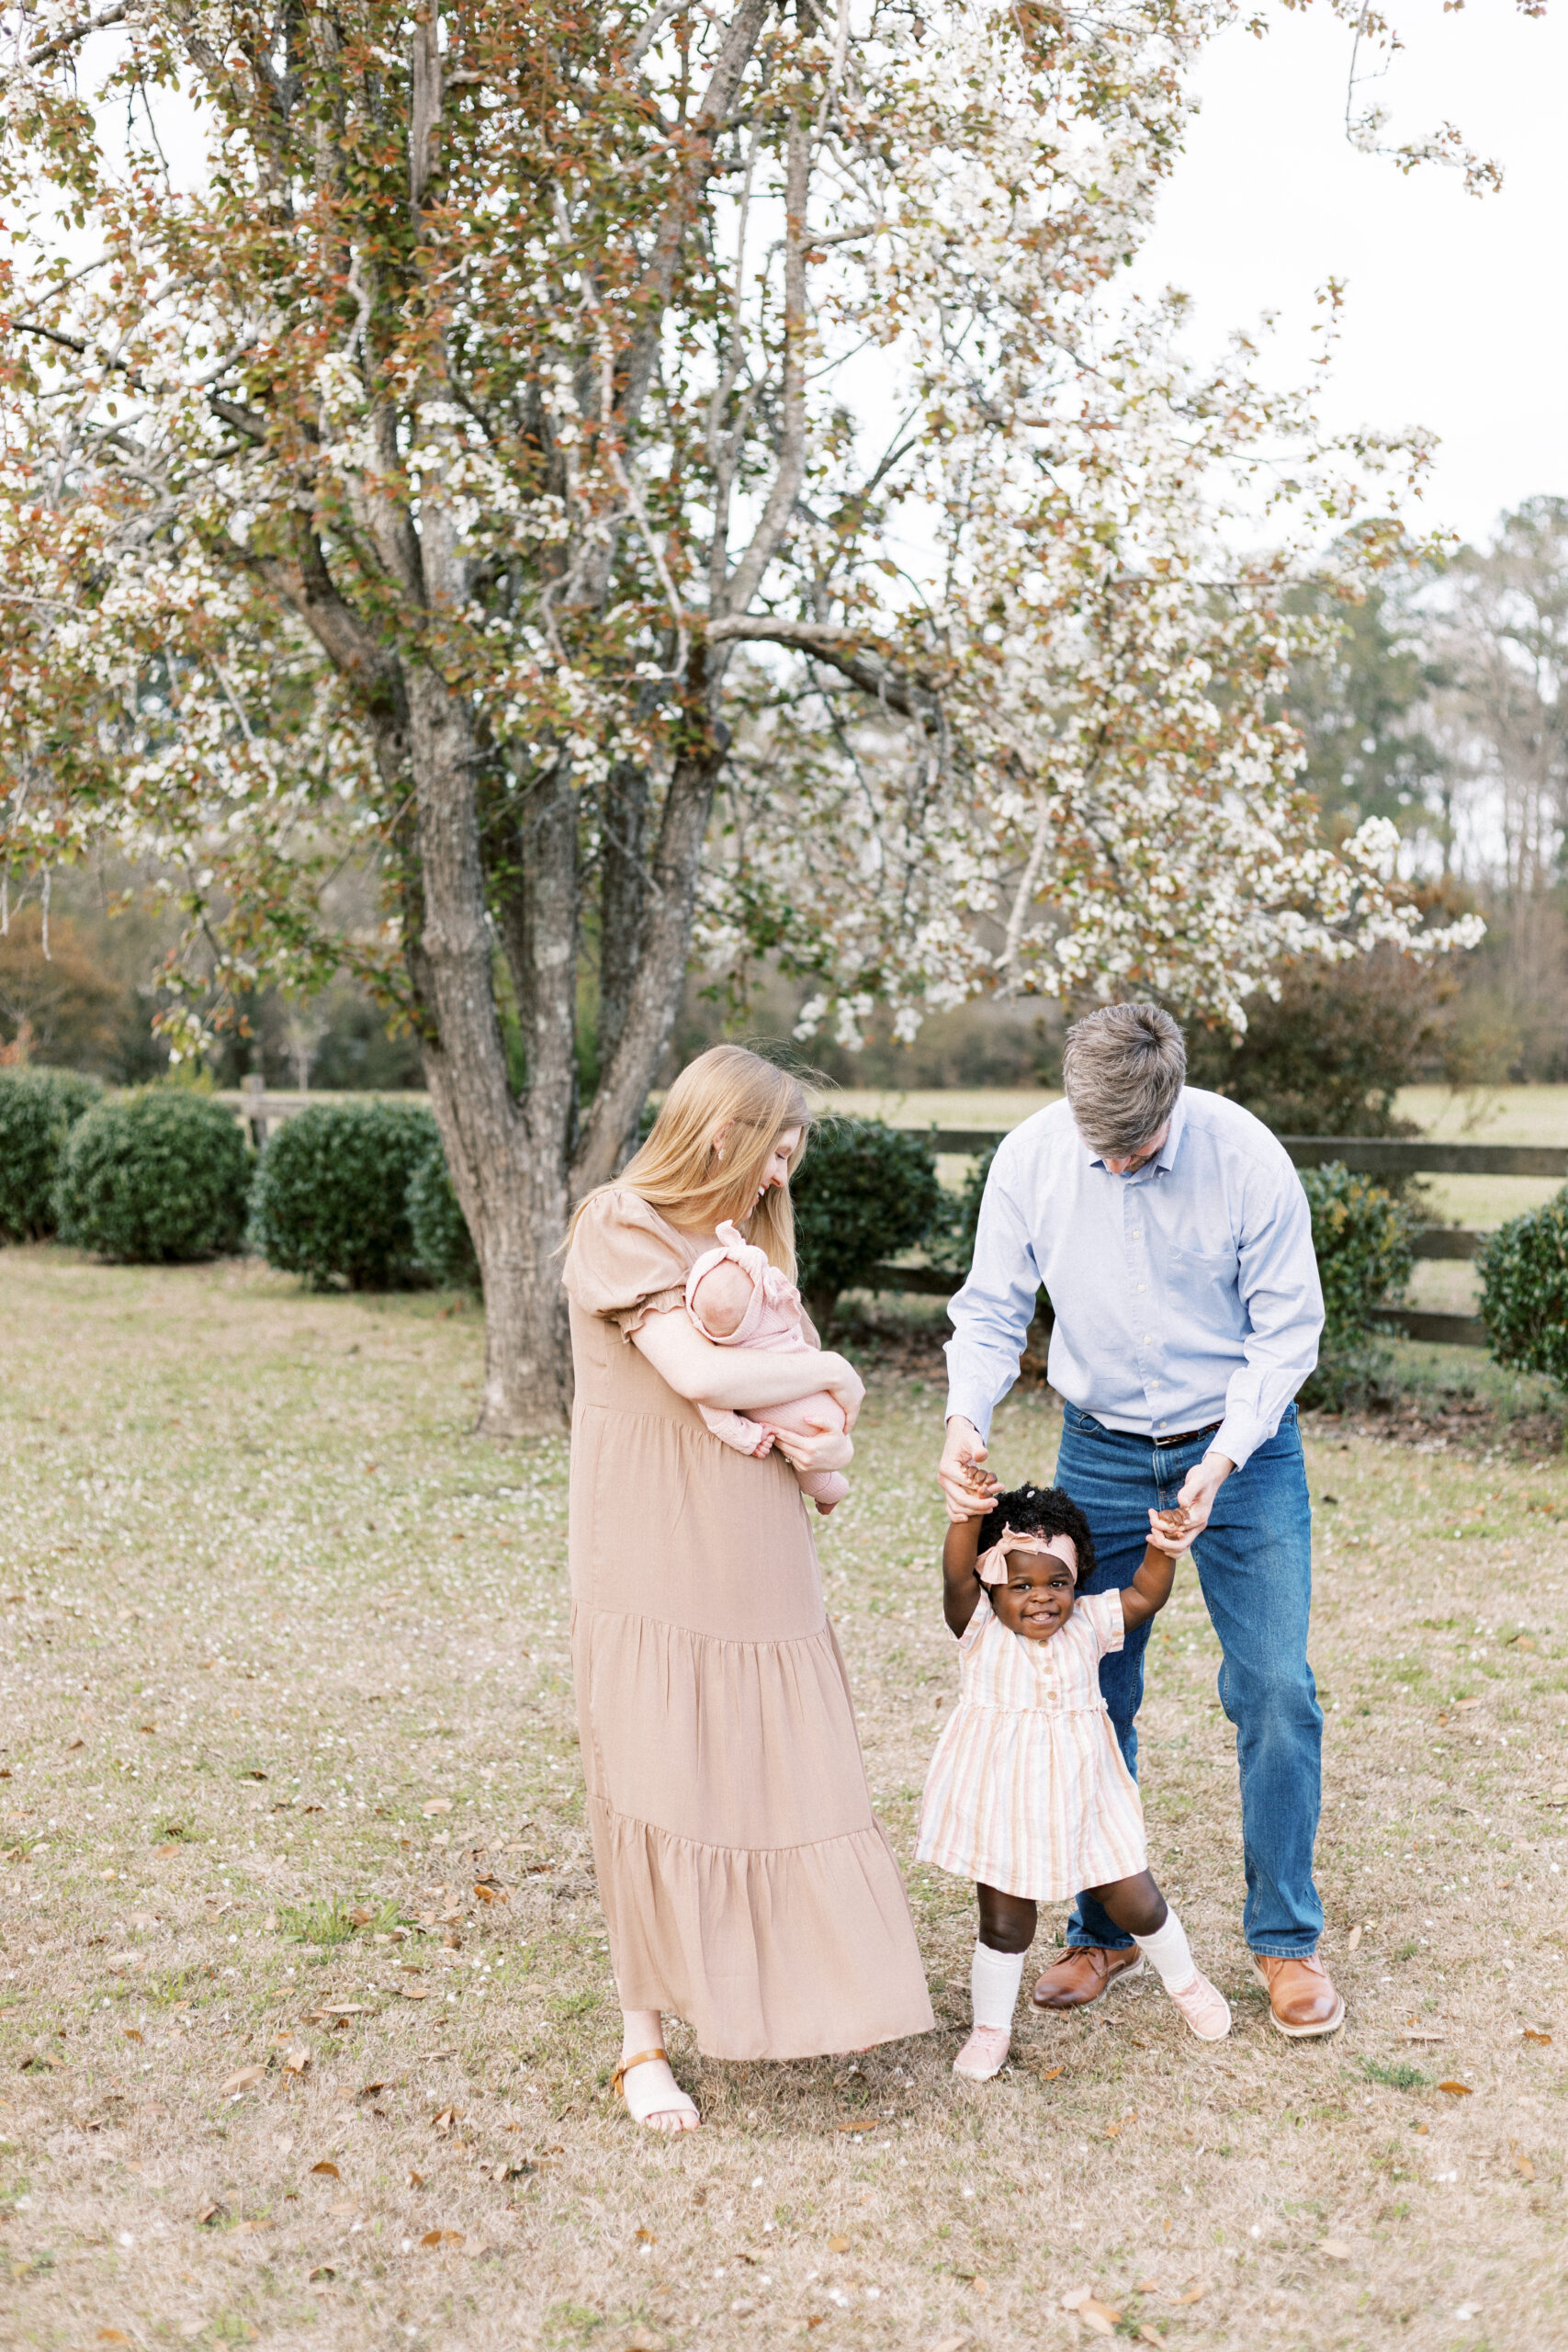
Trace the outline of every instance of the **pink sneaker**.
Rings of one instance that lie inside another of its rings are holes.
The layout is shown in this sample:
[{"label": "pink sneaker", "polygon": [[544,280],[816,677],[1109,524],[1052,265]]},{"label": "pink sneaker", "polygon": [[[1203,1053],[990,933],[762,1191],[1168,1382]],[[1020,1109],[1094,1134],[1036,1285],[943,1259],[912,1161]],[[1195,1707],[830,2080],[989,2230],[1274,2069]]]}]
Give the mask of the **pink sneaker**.
[{"label": "pink sneaker", "polygon": [[993,2078],[1006,2063],[1010,2046],[1010,2032],[1007,2030],[977,2026],[973,2029],[969,2039],[953,2062],[953,2071],[966,2080],[983,2082]]},{"label": "pink sneaker", "polygon": [[1202,2041],[1213,2042],[1226,2038],[1232,2022],[1232,2013],[1224,1997],[1200,1971],[1185,1988],[1170,1993],[1170,1996],[1194,2033]]}]

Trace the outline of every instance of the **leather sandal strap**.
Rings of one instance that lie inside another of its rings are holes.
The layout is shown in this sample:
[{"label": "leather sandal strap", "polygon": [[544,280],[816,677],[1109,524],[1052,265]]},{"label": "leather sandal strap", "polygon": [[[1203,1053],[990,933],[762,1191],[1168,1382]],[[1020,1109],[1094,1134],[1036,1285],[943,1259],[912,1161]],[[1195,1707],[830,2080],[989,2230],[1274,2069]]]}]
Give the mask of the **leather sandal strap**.
[{"label": "leather sandal strap", "polygon": [[636,2054],[621,2063],[612,2075],[612,2090],[624,2096],[624,2076],[634,2068],[645,2063],[667,2058],[667,2051],[662,2047],[658,2047]]}]

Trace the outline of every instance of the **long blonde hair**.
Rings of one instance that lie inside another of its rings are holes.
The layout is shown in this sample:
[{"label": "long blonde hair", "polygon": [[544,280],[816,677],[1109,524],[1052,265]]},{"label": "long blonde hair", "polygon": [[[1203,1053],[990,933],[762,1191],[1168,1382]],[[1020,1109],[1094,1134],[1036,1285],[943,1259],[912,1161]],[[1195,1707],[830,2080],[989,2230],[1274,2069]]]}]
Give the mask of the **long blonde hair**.
[{"label": "long blonde hair", "polygon": [[[703,1052],[678,1075],[664,1099],[649,1136],[612,1184],[597,1188],[579,1207],[577,1216],[598,1193],[621,1187],[634,1192],[657,1211],[687,1230],[707,1233],[727,1218],[742,1227],[773,1263],[793,1279],[795,1272],[794,1221],[788,1186],[772,1186],[759,1202],[757,1192],[780,1135],[795,1126],[801,1130],[800,1142],[789,1161],[792,1175],[804,1155],[811,1114],[801,1084],[791,1073],[738,1044],[720,1044]],[[715,1132],[728,1126],[721,1158],[712,1148]]]}]

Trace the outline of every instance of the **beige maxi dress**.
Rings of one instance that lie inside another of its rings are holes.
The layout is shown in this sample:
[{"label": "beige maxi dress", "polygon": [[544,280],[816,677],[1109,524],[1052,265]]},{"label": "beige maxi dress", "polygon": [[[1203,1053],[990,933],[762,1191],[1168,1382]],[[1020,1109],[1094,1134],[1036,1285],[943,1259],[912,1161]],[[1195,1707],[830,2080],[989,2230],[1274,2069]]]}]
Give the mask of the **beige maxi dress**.
[{"label": "beige maxi dress", "polygon": [[648,1313],[682,1306],[688,1268],[713,1239],[681,1235],[636,1194],[618,1189],[592,1201],[579,1225],[565,1268],[576,1379],[570,1492],[572,1651],[590,1825],[622,2006],[667,2011],[691,2022],[704,2052],[722,2059],[788,2059],[859,2048],[930,2030],[934,2023],[901,1873],[872,1807],[844,1666],[827,1614],[807,1507],[783,1458],[745,1458],[721,1443],[629,1340]]}]

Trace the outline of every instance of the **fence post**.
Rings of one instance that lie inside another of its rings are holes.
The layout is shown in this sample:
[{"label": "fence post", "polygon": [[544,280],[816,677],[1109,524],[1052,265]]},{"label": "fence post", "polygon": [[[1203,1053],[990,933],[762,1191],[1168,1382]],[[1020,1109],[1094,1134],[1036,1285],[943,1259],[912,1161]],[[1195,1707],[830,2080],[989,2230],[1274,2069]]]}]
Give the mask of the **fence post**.
[{"label": "fence post", "polygon": [[248,1125],[253,1144],[259,1150],[265,1143],[268,1124],[265,1109],[265,1083],[264,1074],[245,1074],[241,1080],[242,1117]]}]

